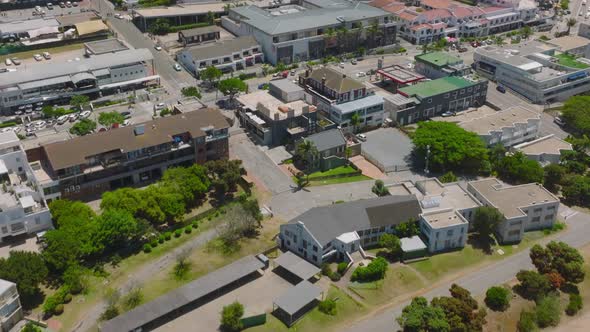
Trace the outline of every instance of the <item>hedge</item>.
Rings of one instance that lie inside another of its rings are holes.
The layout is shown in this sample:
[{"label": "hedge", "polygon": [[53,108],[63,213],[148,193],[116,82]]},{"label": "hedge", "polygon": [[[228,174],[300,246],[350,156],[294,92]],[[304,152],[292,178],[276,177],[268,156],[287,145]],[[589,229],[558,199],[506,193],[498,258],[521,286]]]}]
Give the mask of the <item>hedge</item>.
[{"label": "hedge", "polygon": [[356,268],[351,277],[351,281],[369,282],[378,280],[383,279],[388,268],[388,264],[386,260],[382,257],[378,257],[370,262],[366,267],[360,267]]},{"label": "hedge", "polygon": [[189,24],[177,26],[171,26],[168,30],[169,33],[180,32],[178,31],[184,30],[202,27],[210,26],[211,25],[207,22],[203,22],[199,23]]}]

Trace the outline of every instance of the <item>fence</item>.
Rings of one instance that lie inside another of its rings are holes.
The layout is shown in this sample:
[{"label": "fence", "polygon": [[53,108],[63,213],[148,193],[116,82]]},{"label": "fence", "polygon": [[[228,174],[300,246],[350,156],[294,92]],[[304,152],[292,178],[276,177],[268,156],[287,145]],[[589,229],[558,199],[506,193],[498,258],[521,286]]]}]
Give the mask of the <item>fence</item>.
[{"label": "fence", "polygon": [[372,156],[364,151],[362,153],[363,157],[382,171],[383,173],[396,172],[406,171],[411,169],[411,166],[407,165],[392,165],[386,166],[381,163],[378,161]]},{"label": "fence", "polygon": [[243,318],[241,320],[244,329],[255,326],[262,325],[266,323],[266,313],[265,313],[257,315]]}]

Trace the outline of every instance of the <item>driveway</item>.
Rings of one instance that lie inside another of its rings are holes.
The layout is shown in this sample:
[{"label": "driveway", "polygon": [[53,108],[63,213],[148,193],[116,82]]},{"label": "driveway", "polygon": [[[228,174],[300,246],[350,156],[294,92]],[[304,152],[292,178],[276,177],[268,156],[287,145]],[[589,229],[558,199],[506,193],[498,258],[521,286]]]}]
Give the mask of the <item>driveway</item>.
[{"label": "driveway", "polygon": [[408,168],[411,162],[410,160],[412,148],[411,140],[399,130],[394,128],[382,128],[365,133],[367,140],[362,143],[362,155],[368,160],[384,172],[389,172]]},{"label": "driveway", "polygon": [[377,167],[368,161],[363,157],[363,156],[360,155],[350,158],[350,162],[351,162],[361,171],[363,175],[370,177],[374,179],[383,179],[387,176]]},{"label": "driveway", "polygon": [[33,252],[37,253],[40,252],[39,246],[36,242],[36,238],[35,235],[31,235],[27,236],[20,236],[16,239],[9,242],[3,242],[0,246],[0,258],[9,258],[10,252],[15,251],[22,251]]},{"label": "driveway", "polygon": [[251,141],[245,133],[231,135],[229,140],[230,158],[242,160],[244,168],[248,171],[248,175],[254,178],[257,184],[261,184],[269,191],[275,194],[291,190],[294,185],[290,177],[280,169],[276,163],[271,160],[265,152]]}]

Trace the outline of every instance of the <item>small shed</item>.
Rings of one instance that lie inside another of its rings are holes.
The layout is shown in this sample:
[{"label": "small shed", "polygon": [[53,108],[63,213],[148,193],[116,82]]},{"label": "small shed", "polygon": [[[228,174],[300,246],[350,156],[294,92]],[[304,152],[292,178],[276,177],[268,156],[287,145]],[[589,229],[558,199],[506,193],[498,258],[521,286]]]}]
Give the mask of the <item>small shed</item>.
[{"label": "small shed", "polygon": [[303,316],[308,311],[316,305],[317,298],[324,295],[321,288],[312,284],[304,279],[303,281],[288,290],[276,299],[273,301],[273,313],[288,326],[290,326]]},{"label": "small shed", "polygon": [[279,256],[279,257],[273,261],[277,265],[291,274],[304,281],[310,279],[321,271],[318,267],[301,258],[289,251]]},{"label": "small shed", "polygon": [[400,239],[402,252],[402,261],[411,260],[423,257],[427,255],[427,247],[424,243],[419,236],[415,235],[415,236]]}]

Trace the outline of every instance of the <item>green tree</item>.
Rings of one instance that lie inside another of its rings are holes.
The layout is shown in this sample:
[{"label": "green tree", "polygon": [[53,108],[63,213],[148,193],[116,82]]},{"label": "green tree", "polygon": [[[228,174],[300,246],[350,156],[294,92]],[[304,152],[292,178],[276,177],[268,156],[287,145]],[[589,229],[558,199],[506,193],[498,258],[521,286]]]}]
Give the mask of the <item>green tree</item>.
[{"label": "green tree", "polygon": [[538,244],[534,245],[530,251],[530,255],[532,262],[540,273],[545,274],[553,272],[557,272],[563,277],[565,281],[572,283],[579,283],[583,281],[585,276],[584,265],[584,260],[581,254],[574,248],[563,242],[552,241],[547,244],[546,248],[544,248]]},{"label": "green tree", "polygon": [[236,301],[229,305],[223,307],[221,317],[221,330],[225,332],[225,331],[230,332],[240,331],[243,327],[241,320],[244,313],[244,306],[240,303]]},{"label": "green tree", "polygon": [[80,241],[75,234],[61,230],[52,230],[45,233],[46,245],[42,252],[43,258],[50,269],[56,272],[60,272],[66,270],[71,265],[76,264],[81,256]]},{"label": "green tree", "polygon": [[189,86],[191,87],[185,87],[181,89],[181,92],[184,97],[195,97],[200,99],[202,96],[198,88],[194,86]]},{"label": "green tree", "polygon": [[126,211],[137,217],[142,216],[137,212],[143,210],[144,204],[142,193],[138,190],[133,188],[125,187],[126,188],[121,188],[114,191],[107,191],[102,194],[100,206],[103,211],[109,209]]},{"label": "green tree", "polygon": [[111,111],[113,112],[106,112],[100,113],[98,120],[99,124],[103,126],[108,128],[112,127],[115,123],[119,124],[123,123],[125,119],[123,115],[115,111]]},{"label": "green tree", "polygon": [[560,320],[561,311],[559,298],[553,294],[548,296],[544,297],[538,302],[535,310],[536,322],[539,327],[544,328],[551,326],[557,326]]},{"label": "green tree", "polygon": [[335,316],[337,312],[336,302],[334,300],[328,299],[327,300],[321,301],[319,302],[318,306],[318,310],[323,313],[328,315]]},{"label": "green tree", "polygon": [[523,309],[520,314],[519,320],[517,324],[517,331],[520,332],[534,332],[539,330],[536,321],[535,313],[534,312],[530,312]]},{"label": "green tree", "polygon": [[381,35],[382,31],[377,20],[376,20],[371,23],[371,24],[367,26],[366,31],[368,36],[369,42],[369,48],[374,48],[378,46],[379,46],[377,42],[377,38]]},{"label": "green tree", "polygon": [[436,332],[447,332],[451,331],[449,323],[443,310],[439,307],[429,306],[427,300],[422,297],[415,297],[408,306],[404,307],[401,316],[397,318],[397,322],[402,328],[404,332],[417,332],[421,331]]},{"label": "green tree", "polygon": [[54,108],[54,107],[50,105],[46,105],[42,107],[42,112],[46,118],[59,117],[63,115],[67,114],[68,111],[66,109],[59,107],[61,108]]},{"label": "green tree", "polygon": [[497,167],[502,159],[506,156],[507,149],[501,144],[499,143],[492,146],[489,150],[489,160],[493,167]]},{"label": "green tree", "polygon": [[71,97],[70,101],[70,105],[75,108],[76,108],[81,111],[83,107],[87,105],[89,102],[89,97],[85,95],[75,95]]},{"label": "green tree", "polygon": [[173,188],[184,197],[184,201],[188,206],[192,206],[195,204],[195,200],[204,198],[209,189],[211,182],[207,175],[207,170],[202,165],[193,165],[189,167],[180,167],[170,168],[165,171],[161,182],[165,185]]},{"label": "green tree", "polygon": [[206,19],[206,22],[210,25],[214,25],[215,23],[215,14],[213,13],[214,12],[208,11]]},{"label": "green tree", "polygon": [[350,119],[350,125],[353,126],[353,132],[357,133],[358,127],[362,122],[362,120],[360,116],[356,111],[355,113],[353,113]]},{"label": "green tree", "polygon": [[560,165],[556,164],[549,164],[543,168],[544,174],[544,181],[543,183],[545,188],[546,188],[552,192],[556,193],[559,187],[558,186],[562,181],[566,173],[564,167]]},{"label": "green tree", "polygon": [[318,155],[318,151],[313,141],[304,139],[297,144],[296,149],[296,155],[298,159],[303,161],[306,168],[312,167],[312,163],[317,156]]},{"label": "green tree", "polygon": [[96,122],[93,121],[89,119],[82,119],[79,121],[70,128],[70,133],[75,135],[82,136],[92,133],[96,128],[97,126]]},{"label": "green tree", "polygon": [[37,253],[21,251],[11,251],[8,258],[0,258],[0,278],[17,284],[17,289],[20,296],[22,304],[27,308],[34,302],[35,298],[39,296],[40,292],[39,285],[46,280],[48,274],[48,270],[41,256]]},{"label": "green tree", "polygon": [[379,197],[381,197],[389,195],[389,191],[382,180],[376,180],[372,188],[372,192],[378,196]]},{"label": "green tree", "polygon": [[519,31],[522,37],[522,38],[527,39],[531,36],[534,32],[530,26],[525,26],[521,28],[520,31]]},{"label": "green tree", "polygon": [[77,294],[87,289],[88,281],[85,275],[85,271],[80,265],[76,264],[72,264],[65,270],[62,276],[62,280],[65,286],[69,288],[72,294]]},{"label": "green tree", "polygon": [[305,187],[309,184],[309,179],[307,175],[305,173],[301,172],[297,172],[295,175],[294,179],[296,183],[298,189],[301,189]]},{"label": "green tree", "polygon": [[187,276],[191,269],[192,265],[189,259],[190,251],[181,251],[176,257],[176,263],[174,267],[174,277],[178,280],[182,280],[186,279]]},{"label": "green tree", "polygon": [[537,161],[529,159],[521,152],[517,152],[513,154],[502,158],[495,169],[503,180],[514,184],[531,183],[542,183],[544,178],[544,173],[543,169]]},{"label": "green tree", "polygon": [[569,301],[565,311],[567,315],[572,316],[579,312],[583,307],[583,300],[580,294],[571,293],[573,294],[569,294]]},{"label": "green tree", "polygon": [[130,239],[137,238],[139,228],[135,219],[129,211],[119,210],[112,210],[110,209],[103,212],[97,219],[97,230],[95,240],[106,248],[113,249],[121,248],[127,245]]},{"label": "green tree", "polygon": [[495,311],[504,311],[508,308],[510,304],[511,294],[509,290],[504,287],[494,286],[489,288],[486,292],[485,302],[487,306],[491,309]]},{"label": "green tree", "polygon": [[149,32],[154,35],[166,35],[170,30],[170,24],[167,20],[162,18],[158,18],[148,29]]},{"label": "green tree", "polygon": [[44,331],[42,329],[31,322],[28,322],[20,332],[40,332]]},{"label": "green tree", "polygon": [[458,180],[457,176],[451,171],[449,171],[438,178],[440,182],[444,183],[448,183],[457,182]]},{"label": "green tree", "polygon": [[[418,163],[423,163],[428,153],[428,166],[430,170],[441,171],[446,171],[450,170],[464,172],[478,172],[482,167],[483,162],[488,160],[488,150],[477,134],[465,130],[454,123],[430,121],[419,123],[413,137],[414,149],[415,158]],[[427,153],[428,146],[430,152]]]},{"label": "green tree", "polygon": [[574,205],[585,206],[590,205],[590,177],[586,176],[576,175],[571,177],[567,184],[562,185],[562,193],[567,202]]},{"label": "green tree", "polygon": [[225,95],[229,97],[230,104],[233,103],[234,98],[238,93],[242,92],[246,92],[248,88],[247,84],[239,78],[228,78],[219,82],[218,87],[219,91]]},{"label": "green tree", "polygon": [[205,164],[205,167],[212,186],[218,196],[223,198],[228,193],[236,190],[237,184],[241,177],[245,172],[241,164],[241,160],[219,160],[215,161],[210,161]]},{"label": "green tree", "polygon": [[537,301],[548,294],[551,289],[551,284],[546,276],[539,273],[535,271],[530,271],[522,270],[517,273],[516,277],[520,284],[515,287],[515,289],[523,298]]},{"label": "green tree", "polygon": [[583,96],[574,96],[569,98],[564,104],[562,112],[562,117],[565,121],[567,125],[573,129],[578,133],[587,135],[590,134],[590,96]]},{"label": "green tree", "polygon": [[97,216],[92,209],[87,205],[79,201],[73,201],[66,199],[58,199],[60,200],[55,200],[49,203],[49,208],[54,221],[59,228],[70,218],[74,217],[85,220],[93,219]]},{"label": "green tree", "polygon": [[400,239],[396,236],[392,234],[384,233],[379,239],[379,245],[389,251],[389,256],[394,259],[399,258],[402,252],[401,249],[401,243]]},{"label": "green tree", "polygon": [[408,221],[398,224],[395,228],[395,233],[398,237],[402,238],[407,237],[411,237],[417,235],[419,235],[420,231],[419,226],[419,221],[417,220],[408,220]]},{"label": "green tree", "polygon": [[502,214],[494,207],[483,206],[476,208],[472,224],[473,226],[473,230],[478,234],[479,238],[483,245],[489,246],[493,241],[492,236],[500,223],[504,218]]},{"label": "green tree", "polygon": [[[575,18],[571,17],[566,20],[567,32],[566,32],[569,36],[571,28],[576,25],[577,21]],[[564,3],[563,1],[562,4]]]},{"label": "green tree", "polygon": [[221,70],[213,66],[210,66],[203,70],[203,71],[199,72],[199,78],[209,83],[209,86],[213,86],[214,81],[216,81],[220,78],[221,78],[222,74]]},{"label": "green tree", "polygon": [[369,282],[372,281],[380,280],[384,278],[388,268],[388,264],[386,260],[382,257],[378,257],[371,261],[367,266],[363,266],[357,267],[354,271],[351,276],[351,281]]},{"label": "green tree", "polygon": [[143,288],[137,285],[134,285],[122,299],[123,304],[126,309],[126,310],[130,310],[140,305],[144,300]]}]

